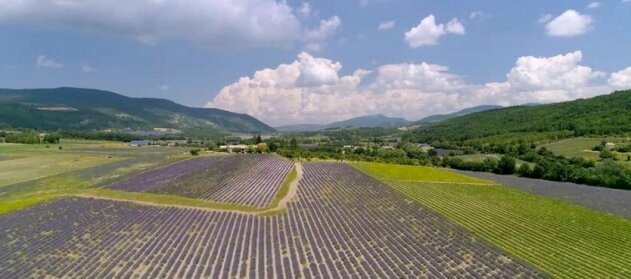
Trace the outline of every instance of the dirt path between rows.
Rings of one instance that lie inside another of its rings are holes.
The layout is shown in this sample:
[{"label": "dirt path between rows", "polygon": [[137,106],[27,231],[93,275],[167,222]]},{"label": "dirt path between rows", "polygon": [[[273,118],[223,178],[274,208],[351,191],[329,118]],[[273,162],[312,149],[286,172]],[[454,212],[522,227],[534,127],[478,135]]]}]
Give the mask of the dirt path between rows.
[{"label": "dirt path between rows", "polygon": [[295,179],[290,184],[288,192],[280,201],[276,207],[270,208],[254,209],[250,211],[234,209],[235,210],[198,206],[188,206],[179,204],[159,203],[152,202],[135,199],[116,198],[104,196],[87,194],[84,193],[70,194],[64,196],[74,197],[98,199],[133,203],[136,204],[160,207],[168,207],[201,210],[216,212],[231,212],[249,215],[253,215],[268,214],[276,212],[280,212],[288,207],[289,202],[293,200],[296,196],[298,191],[298,186],[303,177],[303,171],[300,163],[296,163],[294,166],[296,169],[297,174]]}]

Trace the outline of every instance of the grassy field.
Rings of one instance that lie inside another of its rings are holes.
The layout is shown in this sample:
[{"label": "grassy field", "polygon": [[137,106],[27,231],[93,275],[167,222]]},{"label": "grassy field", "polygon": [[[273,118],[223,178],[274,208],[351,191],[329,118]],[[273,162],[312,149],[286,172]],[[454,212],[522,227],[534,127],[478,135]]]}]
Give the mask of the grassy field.
[{"label": "grassy field", "polygon": [[[428,181],[440,177],[447,180],[451,172],[444,170],[436,169],[427,176],[407,174],[403,173],[406,168],[401,167],[400,175],[393,175],[395,172],[379,165],[365,166],[359,168],[376,177],[386,177],[385,182],[411,199],[433,209],[487,241],[543,270],[556,278],[631,278],[631,221],[623,218],[601,213],[560,201],[542,197],[500,185],[478,185],[457,183],[457,181],[468,181],[455,174],[451,180],[455,183],[436,183]],[[409,177],[418,177],[417,181],[409,181]]]},{"label": "grassy field", "polygon": [[416,180],[443,182],[481,183],[491,183],[488,181],[463,175],[433,167],[413,166],[390,164],[380,163],[358,162],[353,162],[349,164],[362,171],[372,176],[385,179]]},{"label": "grassy field", "polygon": [[[587,159],[598,160],[599,153],[591,150],[593,147],[600,144],[603,140],[607,142],[618,144],[630,144],[629,139],[621,138],[590,138],[581,137],[577,138],[572,138],[544,145],[544,146],[555,154],[562,155],[569,158],[574,157],[583,157]],[[623,160],[627,157],[619,154],[619,159]]]},{"label": "grassy field", "polygon": [[61,140],[61,151],[57,145],[44,145],[12,144],[0,143],[0,214],[19,209],[62,195],[73,193],[80,189],[84,189],[141,170],[185,157],[185,150],[162,148],[132,148],[123,143],[116,142],[69,140]]}]

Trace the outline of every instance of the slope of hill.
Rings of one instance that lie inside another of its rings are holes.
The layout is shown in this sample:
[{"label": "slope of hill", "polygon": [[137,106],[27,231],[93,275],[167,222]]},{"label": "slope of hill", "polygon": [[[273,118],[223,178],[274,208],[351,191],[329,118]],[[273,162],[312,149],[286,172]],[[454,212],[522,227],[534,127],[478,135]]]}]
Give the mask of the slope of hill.
[{"label": "slope of hill", "polygon": [[445,120],[462,116],[478,112],[486,111],[495,109],[502,108],[502,106],[494,105],[483,105],[464,109],[454,113],[446,114],[442,114],[432,115],[424,118],[415,122],[415,124],[433,123]]},{"label": "slope of hill", "polygon": [[326,125],[318,124],[295,124],[293,125],[286,125],[277,127],[273,127],[278,131],[285,132],[305,132],[318,131],[326,128]]},{"label": "slope of hill", "polygon": [[601,135],[631,133],[631,90],[627,91],[618,91],[608,95],[559,103],[535,106],[517,106],[475,113],[439,122],[426,127],[422,127],[411,132],[411,136],[419,140],[428,141],[440,139],[463,140],[508,133],[523,132],[542,132],[571,131],[577,136],[590,134]]},{"label": "slope of hill", "polygon": [[325,126],[326,128],[345,127],[366,127],[370,128],[377,127],[389,127],[400,126],[405,125],[410,123],[410,121],[400,118],[387,117],[387,116],[380,114],[374,115],[369,115],[357,117],[342,121],[331,123]]},{"label": "slope of hill", "polygon": [[211,130],[241,132],[270,132],[275,130],[252,116],[244,114],[238,114],[218,109],[204,108],[193,108],[184,106],[165,99],[145,98],[131,98],[111,92],[91,89],[69,88],[58,88],[54,89],[28,89],[22,90],[0,89],[0,127],[25,128],[41,128],[47,130],[74,130],[85,131],[92,130],[129,128],[133,129],[172,128],[182,130]]}]

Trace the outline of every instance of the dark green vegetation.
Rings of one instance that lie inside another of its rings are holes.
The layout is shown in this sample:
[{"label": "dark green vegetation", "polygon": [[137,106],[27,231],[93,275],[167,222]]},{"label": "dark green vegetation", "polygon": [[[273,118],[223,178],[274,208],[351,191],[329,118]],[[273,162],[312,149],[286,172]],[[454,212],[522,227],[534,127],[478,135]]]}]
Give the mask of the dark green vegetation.
[{"label": "dark green vegetation", "polygon": [[589,135],[615,135],[631,133],[631,91],[619,91],[611,94],[592,98],[553,104],[534,106],[518,106],[481,112],[439,122],[431,126],[414,131],[406,137],[411,140],[423,142],[444,141],[448,142],[453,141],[459,142],[493,136],[504,135],[514,133],[548,133],[569,132],[566,137]]},{"label": "dark green vegetation", "polygon": [[532,264],[556,278],[629,278],[631,274],[631,221],[618,217],[594,211],[567,203],[524,192],[517,189],[495,184],[472,183],[470,178],[457,181],[460,175],[444,170],[434,169],[430,175],[422,173],[425,169],[417,169],[420,174],[414,175],[399,170],[400,166],[384,164],[361,163],[352,165],[359,169],[382,180],[411,199],[438,212],[487,241]]},{"label": "dark green vegetation", "polygon": [[479,112],[502,108],[502,106],[492,105],[481,105],[483,106],[478,106],[465,109],[457,112],[446,114],[442,114],[432,115],[424,118],[420,120],[414,122],[414,124],[425,124],[434,123],[446,120]]},{"label": "dark green vegetation", "polygon": [[146,98],[131,98],[107,91],[73,88],[59,88],[53,89],[15,90],[0,89],[0,128],[22,128],[43,129],[48,131],[65,130],[94,131],[94,130],[130,128],[134,130],[151,130],[155,128],[172,128],[193,133],[201,131],[268,132],[274,129],[248,115],[234,113],[218,109],[186,107],[164,99]]}]

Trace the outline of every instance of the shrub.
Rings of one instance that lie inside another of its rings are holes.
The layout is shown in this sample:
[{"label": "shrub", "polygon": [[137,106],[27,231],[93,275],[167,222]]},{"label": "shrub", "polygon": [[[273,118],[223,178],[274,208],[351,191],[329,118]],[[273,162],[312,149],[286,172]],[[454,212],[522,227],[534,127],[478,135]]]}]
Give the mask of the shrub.
[{"label": "shrub", "polygon": [[198,156],[200,152],[200,149],[192,149],[191,151],[190,149],[190,154],[193,156]]}]

